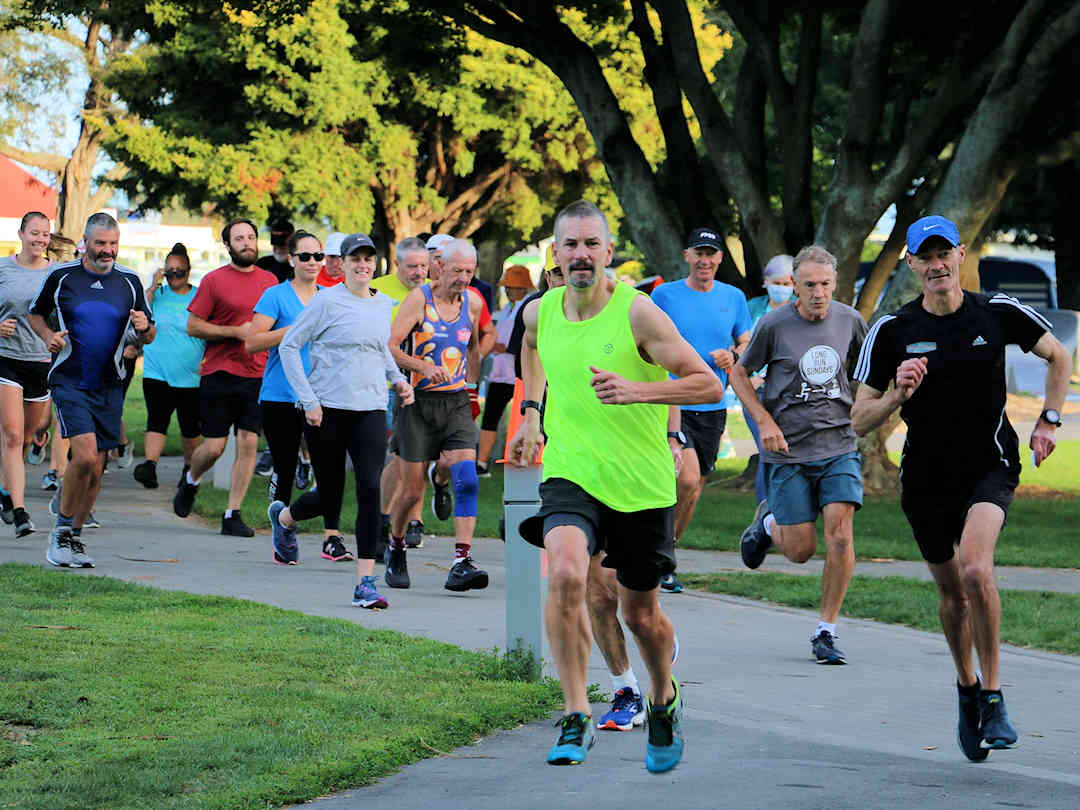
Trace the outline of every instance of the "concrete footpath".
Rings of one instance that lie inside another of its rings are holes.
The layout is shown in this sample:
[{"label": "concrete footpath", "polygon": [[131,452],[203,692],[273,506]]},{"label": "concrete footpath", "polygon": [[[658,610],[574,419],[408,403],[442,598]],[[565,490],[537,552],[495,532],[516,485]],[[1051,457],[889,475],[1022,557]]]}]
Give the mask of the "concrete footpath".
[{"label": "concrete footpath", "polygon": [[[1080,680],[1080,658],[1006,647],[1001,657],[1005,694],[1021,737],[1018,749],[994,752],[984,764],[968,764],[955,744],[956,703],[952,663],[942,636],[868,621],[842,619],[839,640],[851,663],[844,667],[817,667],[809,656],[808,640],[816,620],[813,613],[698,592],[661,596],[679,634],[682,649],[676,671],[684,689],[687,750],[682,764],[667,775],[650,775],[643,769],[644,733],[603,732],[584,766],[552,769],[542,761],[556,734],[551,722],[534,723],[405,768],[377,784],[304,805],[319,808],[517,808],[752,807],[756,808],[987,807],[1067,808],[1080,806],[1080,706],[1074,696]],[[497,540],[477,540],[473,556],[493,576],[490,589],[457,596],[442,589],[453,546],[440,537],[408,556],[414,586],[408,591],[386,591],[392,607],[376,613],[349,606],[356,567],[320,559],[317,536],[301,537],[302,565],[294,569],[272,565],[267,531],[250,540],[222,537],[203,521],[172,516],[170,485],[148,492],[131,479],[130,470],[109,472],[97,511],[104,528],[86,532],[87,548],[99,567],[88,571],[56,571],[57,576],[105,575],[162,588],[233,596],[481,649],[504,646],[503,544]],[[31,468],[28,506],[40,531],[16,541],[5,526],[0,537],[0,561],[44,565],[48,496],[37,488],[41,468]],[[1006,568],[998,573],[1002,586],[1080,591],[1079,573]],[[684,570],[739,570],[735,555],[688,551],[681,555]],[[920,564],[859,564],[855,573],[919,574]],[[608,674],[595,653],[588,678],[608,690]],[[166,459],[159,473],[162,482],[176,481],[180,466]],[[787,570],[773,554],[765,570]],[[639,679],[648,678],[632,650]]]}]

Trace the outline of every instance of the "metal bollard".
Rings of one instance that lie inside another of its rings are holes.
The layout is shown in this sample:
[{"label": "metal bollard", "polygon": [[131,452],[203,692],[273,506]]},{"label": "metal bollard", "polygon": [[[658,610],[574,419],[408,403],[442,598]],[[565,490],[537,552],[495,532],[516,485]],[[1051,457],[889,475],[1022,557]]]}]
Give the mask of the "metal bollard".
[{"label": "metal bollard", "polygon": [[542,472],[542,465],[533,465],[524,468],[509,464],[504,464],[504,499],[506,594],[506,651],[518,648],[532,655],[537,664],[552,660],[544,625],[544,608],[547,592],[545,552],[522,539],[519,532],[520,524],[538,511],[540,504],[538,489]]}]

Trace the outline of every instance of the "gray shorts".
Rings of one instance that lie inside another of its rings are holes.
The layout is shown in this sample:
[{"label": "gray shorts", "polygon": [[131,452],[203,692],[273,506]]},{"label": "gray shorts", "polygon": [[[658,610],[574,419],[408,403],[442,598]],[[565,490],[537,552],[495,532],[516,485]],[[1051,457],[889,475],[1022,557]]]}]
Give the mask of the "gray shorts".
[{"label": "gray shorts", "polygon": [[477,429],[471,414],[471,405],[467,391],[447,393],[429,393],[417,392],[415,402],[408,406],[397,405],[394,423],[394,450],[405,462],[422,462],[438,459],[442,450],[475,449],[477,438]]}]

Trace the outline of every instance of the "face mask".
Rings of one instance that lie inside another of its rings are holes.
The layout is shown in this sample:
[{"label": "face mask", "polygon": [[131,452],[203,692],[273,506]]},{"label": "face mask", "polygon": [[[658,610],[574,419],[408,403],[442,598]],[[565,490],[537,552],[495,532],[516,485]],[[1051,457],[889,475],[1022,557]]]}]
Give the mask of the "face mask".
[{"label": "face mask", "polygon": [[767,284],[766,287],[769,298],[772,302],[780,304],[787,302],[791,297],[794,291],[792,287],[781,285]]}]

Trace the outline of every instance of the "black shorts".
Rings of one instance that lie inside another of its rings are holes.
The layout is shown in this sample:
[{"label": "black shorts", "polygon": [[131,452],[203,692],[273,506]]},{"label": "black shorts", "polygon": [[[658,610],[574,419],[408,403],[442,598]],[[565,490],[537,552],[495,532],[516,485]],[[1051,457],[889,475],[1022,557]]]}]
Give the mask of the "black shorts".
[{"label": "black shorts", "polygon": [[52,363],[48,361],[30,361],[4,357],[0,357],[0,385],[9,385],[21,388],[23,395],[23,400],[41,402],[48,401],[50,397],[47,378]]},{"label": "black shorts", "polygon": [[695,411],[681,408],[681,429],[688,441],[687,448],[693,448],[697,456],[702,478],[708,477],[715,465],[721,440],[726,424],[727,413],[726,409],[707,411]]},{"label": "black shorts", "polygon": [[242,377],[223,371],[218,371],[202,377],[199,387],[201,432],[205,438],[227,438],[231,426],[235,431],[244,430],[258,434],[262,431],[261,412],[258,400],[262,379]]},{"label": "black shorts", "polygon": [[476,425],[472,418],[470,399],[466,391],[447,393],[429,393],[417,392],[414,403],[407,406],[398,405],[394,426],[394,451],[406,462],[422,462],[438,459],[442,450],[475,449],[477,438]]},{"label": "black shorts", "polygon": [[481,421],[481,430],[490,431],[497,431],[499,423],[507,405],[513,399],[514,389],[514,384],[510,383],[488,382],[483,414]]},{"label": "black shorts", "polygon": [[976,503],[991,503],[997,505],[1007,516],[1019,479],[1018,474],[1002,466],[995,468],[981,477],[972,478],[972,487],[965,491],[948,493],[917,491],[906,488],[902,490],[901,505],[911,527],[924,559],[930,564],[942,564],[953,558],[956,546],[960,540],[969,509]]},{"label": "black shorts", "polygon": [[172,415],[175,410],[182,438],[194,438],[200,435],[199,417],[200,411],[200,389],[196,387],[179,388],[171,386],[162,380],[143,377],[142,385],[147,412],[146,431],[167,434]]},{"label": "black shorts", "polygon": [[617,580],[626,588],[637,591],[648,591],[657,588],[662,577],[675,571],[674,506],[627,512],[615,511],[587,493],[582,487],[566,479],[552,478],[540,483],[541,508],[535,515],[523,521],[519,529],[522,539],[543,549],[545,536],[555,527],[570,525],[582,528],[588,540],[590,556],[606,551],[602,565],[616,570]]}]

